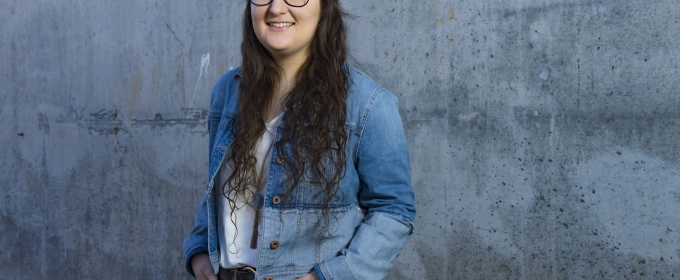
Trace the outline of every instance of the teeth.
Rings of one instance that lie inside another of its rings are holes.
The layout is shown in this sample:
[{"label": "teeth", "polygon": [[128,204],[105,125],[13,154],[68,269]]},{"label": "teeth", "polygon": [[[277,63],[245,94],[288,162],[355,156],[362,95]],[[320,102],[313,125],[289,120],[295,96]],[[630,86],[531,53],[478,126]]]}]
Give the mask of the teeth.
[{"label": "teeth", "polygon": [[291,26],[294,24],[292,23],[269,23],[270,26],[279,27],[286,27]]}]

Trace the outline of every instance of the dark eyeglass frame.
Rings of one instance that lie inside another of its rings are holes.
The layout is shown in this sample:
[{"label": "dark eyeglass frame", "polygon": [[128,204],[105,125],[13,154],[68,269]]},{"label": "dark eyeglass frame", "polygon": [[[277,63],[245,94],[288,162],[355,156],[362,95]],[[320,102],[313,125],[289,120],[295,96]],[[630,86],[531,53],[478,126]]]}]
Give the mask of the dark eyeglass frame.
[{"label": "dark eyeglass frame", "polygon": [[[293,5],[292,5],[287,1],[289,0],[284,0],[284,2],[288,5],[292,7],[303,7],[309,3],[309,0],[306,0],[305,3],[305,4],[299,6]],[[250,3],[256,6],[265,6],[270,4],[274,1],[272,0],[268,0],[270,1],[265,4],[256,4],[252,1],[254,0],[250,0]]]}]

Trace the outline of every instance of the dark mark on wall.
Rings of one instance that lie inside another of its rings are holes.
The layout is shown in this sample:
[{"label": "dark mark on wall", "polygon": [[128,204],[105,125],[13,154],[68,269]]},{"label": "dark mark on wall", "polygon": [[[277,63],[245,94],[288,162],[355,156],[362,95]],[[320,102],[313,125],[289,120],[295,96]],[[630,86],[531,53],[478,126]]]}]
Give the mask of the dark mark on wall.
[{"label": "dark mark on wall", "polygon": [[165,127],[177,125],[183,125],[192,128],[199,126],[203,126],[207,119],[208,111],[203,109],[186,108],[182,108],[183,115],[187,116],[184,118],[164,119],[161,113],[156,113],[153,120],[148,120],[132,119],[132,126],[140,126],[149,125],[153,127]]},{"label": "dark mark on wall", "polygon": [[[117,108],[112,110],[108,110],[104,109],[90,114],[91,118],[83,119],[82,117],[75,119],[78,126],[88,129],[91,133],[95,133],[101,135],[117,135],[122,132],[128,133],[129,131],[122,119]],[[150,126],[154,128],[163,128],[178,125],[182,125],[191,128],[204,127],[207,120],[208,111],[203,109],[181,108],[182,114],[187,117],[183,118],[165,119],[161,113],[155,113],[153,119],[132,119],[129,125],[136,127]],[[202,131],[202,133],[207,133],[207,131]]]},{"label": "dark mark on wall", "polygon": [[166,26],[166,27],[171,33],[177,42],[183,47],[184,47],[184,43],[180,40],[172,28],[163,16],[163,20]]},{"label": "dark mark on wall", "polygon": [[85,124],[79,124],[79,126],[87,128],[90,132],[90,133],[94,133],[93,132],[97,134],[106,136],[111,135],[117,136],[119,132],[123,131],[126,132],[128,130],[119,128],[118,125],[122,125],[122,122],[121,124],[113,123],[89,123]]},{"label": "dark mark on wall", "polygon": [[38,128],[48,134],[50,133],[50,127],[48,121],[48,119],[46,115],[42,113],[38,113]]},{"label": "dark mark on wall", "polygon": [[106,110],[104,109],[99,111],[95,113],[90,113],[90,117],[91,116],[96,120],[101,120],[118,121],[118,111],[115,107],[113,110]]},{"label": "dark mark on wall", "polygon": [[24,135],[23,131],[22,133],[19,133],[18,135],[23,137]]},{"label": "dark mark on wall", "polygon": [[92,117],[84,120],[81,116],[77,120],[79,126],[88,129],[90,133],[93,133],[106,136],[111,135],[117,136],[120,131],[127,131],[124,129],[120,129],[119,127],[123,126],[123,122],[118,118],[119,114],[118,110],[115,106],[113,110],[109,110],[103,109],[94,113],[88,113]]}]

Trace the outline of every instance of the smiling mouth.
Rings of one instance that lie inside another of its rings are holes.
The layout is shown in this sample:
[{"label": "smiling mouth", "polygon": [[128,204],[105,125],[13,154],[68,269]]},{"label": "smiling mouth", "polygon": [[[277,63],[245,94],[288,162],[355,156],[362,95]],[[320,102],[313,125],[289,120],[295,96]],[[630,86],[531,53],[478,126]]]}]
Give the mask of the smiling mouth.
[{"label": "smiling mouth", "polygon": [[296,23],[268,23],[269,26],[278,27],[286,27],[294,25]]}]

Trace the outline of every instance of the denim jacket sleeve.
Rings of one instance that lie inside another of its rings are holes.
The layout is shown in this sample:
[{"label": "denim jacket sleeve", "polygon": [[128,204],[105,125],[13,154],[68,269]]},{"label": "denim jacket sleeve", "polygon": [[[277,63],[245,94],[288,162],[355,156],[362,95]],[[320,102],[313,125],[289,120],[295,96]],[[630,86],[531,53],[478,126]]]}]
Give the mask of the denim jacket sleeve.
[{"label": "denim jacket sleeve", "polygon": [[[208,242],[207,199],[206,194],[204,194],[196,214],[194,222],[194,227],[191,233],[184,241],[183,246],[184,258],[186,269],[191,275],[195,277],[190,260],[193,255],[203,252],[208,252]],[[202,213],[206,213],[203,216]]]},{"label": "denim jacket sleeve", "polygon": [[[207,193],[205,193],[202,198],[197,210],[194,221],[194,227],[189,235],[184,241],[183,245],[184,259],[187,271],[193,276],[195,276],[191,266],[190,260],[193,255],[203,252],[209,252],[208,239],[208,230],[209,226],[207,205],[208,201]],[[226,73],[218,80],[213,88],[211,95],[210,109],[208,117],[209,146],[208,155],[212,155],[213,148],[217,131],[221,116],[224,102],[224,94],[227,88],[230,84],[229,82],[238,69]],[[210,164],[214,164],[212,161]]]},{"label": "denim jacket sleeve", "polygon": [[397,253],[401,250],[412,231],[415,214],[414,192],[411,185],[408,149],[398,108],[398,98],[381,88],[369,101],[367,113],[362,119],[361,138],[358,145],[356,160],[356,167],[361,183],[361,190],[359,194],[359,201],[363,207],[368,208],[368,214],[365,219],[359,226],[349,246],[341,251],[340,255],[317,264],[314,269],[321,279],[383,279],[391,269]]}]

